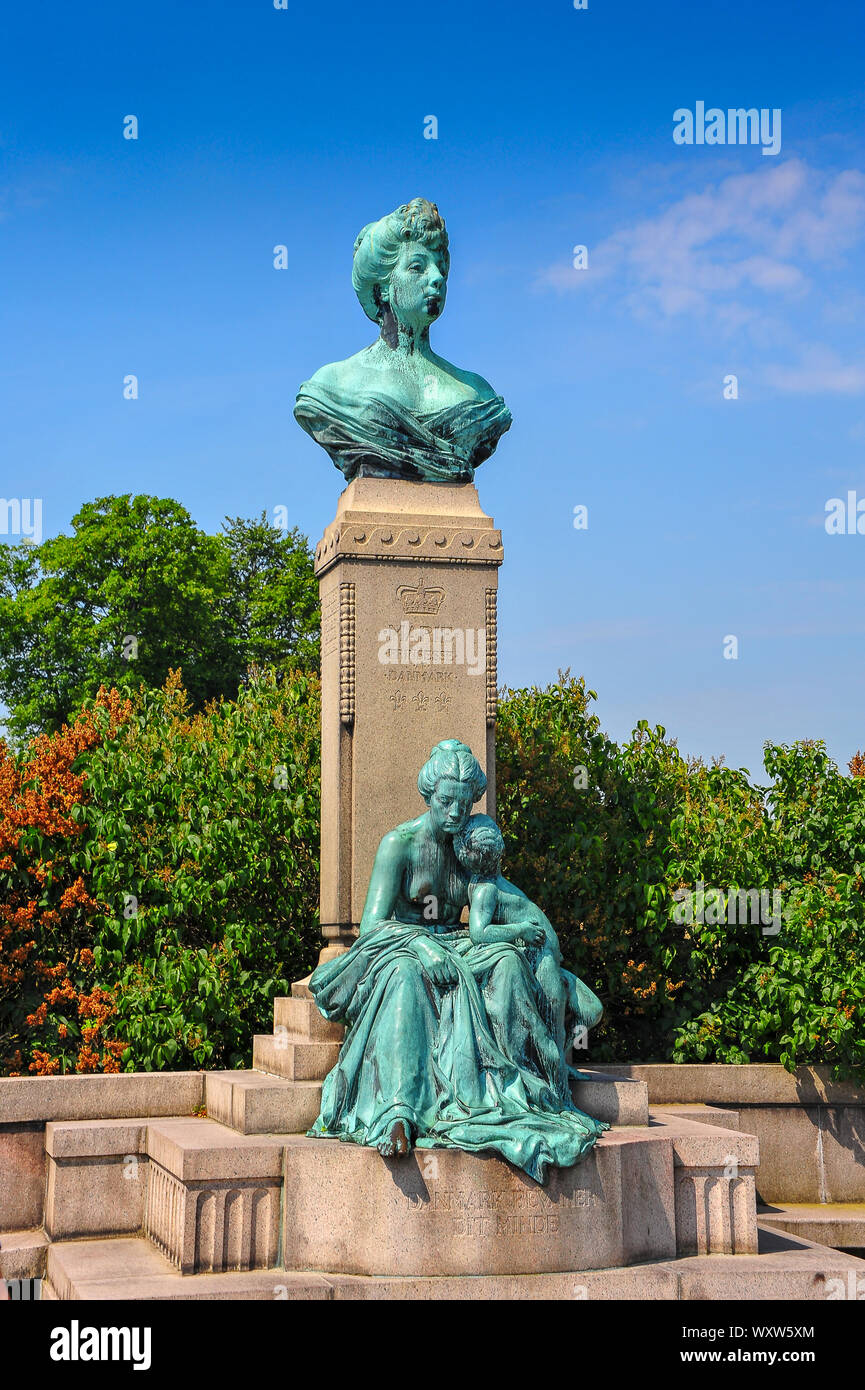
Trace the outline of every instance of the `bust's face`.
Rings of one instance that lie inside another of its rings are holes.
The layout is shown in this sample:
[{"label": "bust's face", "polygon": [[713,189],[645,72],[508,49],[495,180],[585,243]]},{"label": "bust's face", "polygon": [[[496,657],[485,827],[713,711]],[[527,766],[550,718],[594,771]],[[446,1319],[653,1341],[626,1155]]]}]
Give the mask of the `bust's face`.
[{"label": "bust's face", "polygon": [[446,294],[446,272],[438,251],[431,250],[421,243],[407,242],[401,246],[398,261],[391,272],[388,283],[388,298],[394,314],[400,324],[414,331],[423,330],[443,312]]},{"label": "bust's face", "polygon": [[463,829],[471,813],[473,802],[471,785],[451,778],[441,778],[437,784],[429,802],[429,810],[433,829],[451,836]]}]

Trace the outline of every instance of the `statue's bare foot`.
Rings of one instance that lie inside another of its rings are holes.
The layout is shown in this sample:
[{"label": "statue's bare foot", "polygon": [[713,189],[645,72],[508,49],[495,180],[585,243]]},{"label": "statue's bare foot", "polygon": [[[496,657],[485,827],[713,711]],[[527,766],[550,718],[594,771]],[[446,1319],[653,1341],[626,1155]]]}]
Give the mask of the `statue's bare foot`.
[{"label": "statue's bare foot", "polygon": [[403,1120],[398,1120],[393,1126],[388,1136],[378,1144],[378,1151],[384,1157],[405,1157],[411,1152],[412,1146],[411,1132]]}]

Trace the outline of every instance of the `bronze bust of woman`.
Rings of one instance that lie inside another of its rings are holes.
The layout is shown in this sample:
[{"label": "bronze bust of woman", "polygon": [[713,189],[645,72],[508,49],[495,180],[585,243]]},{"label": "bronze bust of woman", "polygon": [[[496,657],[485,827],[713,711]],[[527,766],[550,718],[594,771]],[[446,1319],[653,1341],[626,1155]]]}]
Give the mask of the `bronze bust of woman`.
[{"label": "bronze bust of woman", "polygon": [[321,367],[299,390],[294,413],[299,423],[327,452],[348,481],[356,477],[389,477],[413,480],[471,482],[476,468],[490,456],[512,420],[507,406],[483,377],[457,367],[434,352],[429,343],[429,328],[444,309],[450,260],[446,227],[435,205],[419,197],[381,219],[366,225],[355,240],[352,283],[365,314],[381,327],[378,341],[347,359]]}]

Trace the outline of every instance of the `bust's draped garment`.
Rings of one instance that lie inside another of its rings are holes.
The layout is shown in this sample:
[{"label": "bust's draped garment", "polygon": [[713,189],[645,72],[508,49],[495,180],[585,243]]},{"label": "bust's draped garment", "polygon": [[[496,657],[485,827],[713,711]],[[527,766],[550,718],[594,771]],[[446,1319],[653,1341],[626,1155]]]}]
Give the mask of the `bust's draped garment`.
[{"label": "bust's draped garment", "polygon": [[356,394],[327,387],[311,380],[300,385],[294,412],[297,422],[325,449],[349,482],[355,477],[387,477],[431,481],[471,481],[475,469],[493,453],[500,437],[513,422],[509,411],[500,395],[487,400],[466,400],[419,416],[391,397]]},{"label": "bust's draped garment", "polygon": [[[345,1022],[347,1029],[337,1064],[324,1081],[320,1116],[309,1134],[376,1146],[400,1119],[410,1124],[419,1148],[452,1147],[479,1153],[495,1152],[543,1183],[546,1166],[569,1167],[579,1161],[608,1126],[577,1110],[569,1087],[575,1074],[558,1048],[547,1000],[531,969],[530,952],[506,943],[473,945],[465,928],[435,933],[457,970],[457,984],[443,987],[430,981],[411,946],[416,938],[430,939],[428,930],[419,926],[389,920],[363,932],[349,951],[317,967],[309,984],[318,1009],[327,1019]],[[582,1017],[568,1017],[569,1027],[596,1022],[600,1002],[583,983],[571,977]]]}]

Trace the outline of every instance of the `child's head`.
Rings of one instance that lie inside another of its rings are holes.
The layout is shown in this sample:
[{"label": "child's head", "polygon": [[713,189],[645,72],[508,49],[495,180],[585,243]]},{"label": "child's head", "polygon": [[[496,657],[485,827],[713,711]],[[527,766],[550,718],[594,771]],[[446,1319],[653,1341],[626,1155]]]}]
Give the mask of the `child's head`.
[{"label": "child's head", "polygon": [[494,878],[499,875],[504,846],[503,837],[494,820],[485,814],[477,814],[470,817],[462,831],[453,836],[453,845],[458,862],[471,874],[481,878]]}]

